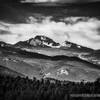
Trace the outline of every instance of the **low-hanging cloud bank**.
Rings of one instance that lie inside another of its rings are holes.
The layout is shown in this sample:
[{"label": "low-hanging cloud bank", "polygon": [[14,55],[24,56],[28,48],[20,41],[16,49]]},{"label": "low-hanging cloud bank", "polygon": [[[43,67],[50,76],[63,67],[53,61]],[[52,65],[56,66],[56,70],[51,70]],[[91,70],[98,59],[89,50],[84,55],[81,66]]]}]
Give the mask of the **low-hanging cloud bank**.
[{"label": "low-hanging cloud bank", "polygon": [[[53,39],[54,41],[58,42],[63,45],[64,41],[68,41],[84,46],[95,49],[100,49],[100,20],[96,18],[80,17],[70,17],[63,19],[59,20],[59,22],[52,20],[52,17],[43,17],[43,19],[38,19],[34,17],[30,16],[26,21],[26,23],[14,24],[7,23],[3,22],[0,22],[0,30],[2,30],[3,31],[3,35],[1,32],[0,36],[0,40],[5,41],[5,42],[13,44],[19,41],[29,40],[27,39],[32,38],[33,38],[37,35],[44,35],[48,37]],[[4,34],[4,31],[5,31],[6,34]],[[8,35],[7,33],[8,31]]]}]

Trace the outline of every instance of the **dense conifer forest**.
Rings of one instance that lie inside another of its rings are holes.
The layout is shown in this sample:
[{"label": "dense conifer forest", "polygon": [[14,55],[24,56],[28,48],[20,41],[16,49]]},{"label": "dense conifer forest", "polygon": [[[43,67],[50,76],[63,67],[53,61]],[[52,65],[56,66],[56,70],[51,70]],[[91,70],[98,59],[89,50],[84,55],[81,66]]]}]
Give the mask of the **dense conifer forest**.
[{"label": "dense conifer forest", "polygon": [[[97,81],[91,83],[89,82],[83,82],[85,81],[75,83],[75,82],[64,81],[60,81],[52,79],[44,79],[38,80],[35,78],[32,79],[34,80],[29,79],[28,77],[24,78],[18,77],[14,78],[9,76],[1,76],[0,74],[0,100],[99,100],[100,98],[100,96],[98,94],[100,94],[100,78],[96,80]],[[79,97],[77,97],[77,93],[78,94],[82,95]],[[88,97],[88,94],[92,96],[90,97]],[[87,97],[84,96],[87,95]],[[81,96],[83,95],[84,97]],[[96,96],[97,93],[97,97]],[[75,96],[76,94],[76,98]],[[93,96],[94,94],[94,98]]]}]

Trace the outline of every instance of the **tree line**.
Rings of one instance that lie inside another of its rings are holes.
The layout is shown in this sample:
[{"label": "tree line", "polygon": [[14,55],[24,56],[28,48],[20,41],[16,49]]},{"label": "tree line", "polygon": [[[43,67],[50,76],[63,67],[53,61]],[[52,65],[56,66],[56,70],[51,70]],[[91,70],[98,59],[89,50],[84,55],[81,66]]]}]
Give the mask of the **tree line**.
[{"label": "tree line", "polygon": [[71,95],[73,95],[82,94],[80,95],[87,94],[100,94],[100,78],[99,78],[94,82],[86,82],[86,83],[82,81],[83,82],[75,82],[65,81],[61,81],[53,79],[44,79],[38,80],[34,77],[33,79],[29,79],[28,77],[24,78],[18,77],[14,78],[9,76],[4,76],[0,75],[0,100],[91,100],[89,99],[94,100],[100,99],[98,95],[98,97],[75,97]]}]

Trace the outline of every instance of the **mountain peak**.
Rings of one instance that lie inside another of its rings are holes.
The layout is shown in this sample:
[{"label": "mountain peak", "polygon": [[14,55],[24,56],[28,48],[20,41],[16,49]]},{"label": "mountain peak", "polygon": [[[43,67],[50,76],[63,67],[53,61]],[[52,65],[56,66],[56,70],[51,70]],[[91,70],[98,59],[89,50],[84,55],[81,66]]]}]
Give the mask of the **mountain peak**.
[{"label": "mountain peak", "polygon": [[70,50],[85,51],[90,51],[88,52],[92,51],[93,51],[93,50],[87,47],[82,46],[71,42],[67,41],[64,42],[62,46],[61,44],[56,42],[52,39],[46,36],[42,35],[38,35],[33,38],[30,38],[30,39],[26,41],[22,41],[15,44],[15,47],[24,48],[40,47],[44,48],[48,47],[46,48],[59,48],[64,49],[68,50],[66,49]]},{"label": "mountain peak", "polygon": [[23,47],[25,46],[34,47],[49,47],[56,48],[60,47],[60,44],[55,42],[55,41],[45,36],[41,35],[37,35],[37,36],[26,41],[20,42],[19,42],[16,44],[14,45],[21,47],[19,46]]},{"label": "mountain peak", "polygon": [[2,41],[0,41],[0,47],[11,46],[11,45]]},{"label": "mountain peak", "polygon": [[64,43],[64,47],[65,47],[71,50],[77,50],[81,51],[79,50],[84,51],[89,51],[89,52],[94,50],[92,49],[90,49],[90,48],[79,45],[68,41],[65,41]]}]

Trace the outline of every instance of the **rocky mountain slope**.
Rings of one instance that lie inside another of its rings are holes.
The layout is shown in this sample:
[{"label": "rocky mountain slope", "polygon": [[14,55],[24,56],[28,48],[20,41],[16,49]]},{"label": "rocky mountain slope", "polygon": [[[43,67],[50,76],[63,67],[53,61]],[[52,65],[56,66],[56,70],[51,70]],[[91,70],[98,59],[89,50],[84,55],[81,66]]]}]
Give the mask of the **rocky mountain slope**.
[{"label": "rocky mountain slope", "polygon": [[50,38],[42,35],[37,35],[37,36],[26,41],[21,41],[17,43],[14,45],[15,47],[24,48],[41,47],[44,48],[48,47],[46,48],[58,48],[67,49],[76,50],[87,51],[85,52],[90,51],[88,52],[94,51],[92,49],[85,47],[82,46],[74,43],[68,42],[70,41],[65,41],[63,44],[63,45],[59,43],[56,42]]},{"label": "rocky mountain slope", "polygon": [[58,48],[60,47],[60,44],[55,42],[55,41],[45,36],[39,35],[41,36],[37,36],[26,41],[21,41],[15,44],[15,47],[24,47],[22,48],[27,47],[27,48],[30,47],[45,47]]}]

